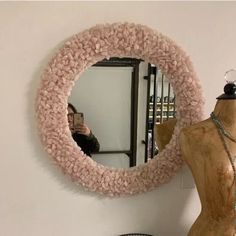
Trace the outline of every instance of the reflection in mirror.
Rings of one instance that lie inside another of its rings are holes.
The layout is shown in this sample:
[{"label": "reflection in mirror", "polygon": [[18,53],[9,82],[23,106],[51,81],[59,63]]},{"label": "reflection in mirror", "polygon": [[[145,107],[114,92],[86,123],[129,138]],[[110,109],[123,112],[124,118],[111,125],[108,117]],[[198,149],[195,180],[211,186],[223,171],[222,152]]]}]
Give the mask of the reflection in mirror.
[{"label": "reflection in mirror", "polygon": [[155,142],[158,148],[158,151],[161,152],[169,142],[171,139],[177,120],[176,118],[172,118],[162,123],[156,123],[154,130],[155,130]]},{"label": "reflection in mirror", "polygon": [[[74,106],[74,111],[68,108],[68,119],[73,138],[87,155],[103,165],[118,168],[127,168],[148,162],[148,158],[153,158],[155,154],[159,151],[158,147],[155,143],[155,124],[164,122],[175,116],[175,112],[174,95],[170,85],[163,75],[153,66],[147,62],[135,59],[127,58],[113,58],[96,63],[85,71],[79,78],[75,84],[68,102]],[[72,114],[77,112],[77,115]]]},{"label": "reflection in mirror", "polygon": [[[167,144],[171,137],[173,132],[171,123],[175,125],[176,121],[171,122],[170,120],[174,119],[176,114],[175,105],[175,97],[174,92],[168,80],[165,75],[152,64],[148,64],[148,74],[146,78],[147,80],[147,96],[148,98],[146,108],[146,130],[145,143],[147,143],[145,151],[145,162],[153,157],[163,150],[163,147]],[[162,126],[166,128],[169,126],[171,127],[164,133],[161,129]],[[160,127],[157,131],[161,130],[162,132],[155,132],[156,127]],[[154,137],[159,134],[163,137]],[[168,124],[164,125],[159,125],[163,123],[163,122]]]}]

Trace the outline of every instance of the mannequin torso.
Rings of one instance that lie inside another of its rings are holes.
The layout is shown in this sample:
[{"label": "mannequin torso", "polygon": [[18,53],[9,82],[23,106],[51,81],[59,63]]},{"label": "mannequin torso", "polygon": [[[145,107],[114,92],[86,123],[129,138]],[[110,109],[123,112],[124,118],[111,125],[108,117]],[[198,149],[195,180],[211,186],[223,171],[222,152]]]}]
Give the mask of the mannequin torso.
[{"label": "mannequin torso", "polygon": [[[194,177],[195,181],[202,205],[201,213],[190,230],[188,236],[234,236],[234,210],[233,206],[235,201],[234,194],[234,179],[233,170],[222,142],[216,127],[210,118],[193,126],[183,129],[180,136],[180,145],[183,158],[190,168]],[[236,100],[219,100],[215,106],[214,113],[222,123],[223,127],[233,136],[236,137]],[[226,138],[226,142],[229,150],[235,159],[236,149],[236,143],[233,142]]]}]

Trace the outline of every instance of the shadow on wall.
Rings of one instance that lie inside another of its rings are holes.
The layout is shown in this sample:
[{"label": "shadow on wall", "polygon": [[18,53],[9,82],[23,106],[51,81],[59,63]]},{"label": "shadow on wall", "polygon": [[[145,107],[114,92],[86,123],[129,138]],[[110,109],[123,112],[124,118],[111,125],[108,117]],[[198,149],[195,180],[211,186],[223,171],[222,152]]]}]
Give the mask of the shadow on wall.
[{"label": "shadow on wall", "polygon": [[[150,234],[154,236],[186,236],[196,217],[192,213],[190,218],[189,213],[193,209],[188,207],[195,190],[191,189],[181,189],[180,185],[182,173],[180,172],[168,183],[151,192],[138,195],[125,199],[117,199],[116,203],[120,203],[113,206],[113,210],[119,214],[112,219],[116,222],[113,226],[114,234],[111,236],[115,236],[131,232],[136,232]],[[120,207],[128,209],[125,213],[129,214],[121,219]],[[196,209],[194,209],[195,213]],[[143,201],[136,201],[141,200]]]}]

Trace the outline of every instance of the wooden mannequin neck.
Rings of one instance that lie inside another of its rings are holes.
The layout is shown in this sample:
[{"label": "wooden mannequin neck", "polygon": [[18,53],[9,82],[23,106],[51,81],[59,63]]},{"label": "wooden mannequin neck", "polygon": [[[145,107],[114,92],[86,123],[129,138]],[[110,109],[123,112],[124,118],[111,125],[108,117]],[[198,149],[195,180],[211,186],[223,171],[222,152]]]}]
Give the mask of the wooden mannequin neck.
[{"label": "wooden mannequin neck", "polygon": [[215,107],[214,112],[214,113],[218,118],[221,121],[222,125],[233,128],[236,128],[236,99],[225,100],[221,99],[223,100],[218,100]]}]

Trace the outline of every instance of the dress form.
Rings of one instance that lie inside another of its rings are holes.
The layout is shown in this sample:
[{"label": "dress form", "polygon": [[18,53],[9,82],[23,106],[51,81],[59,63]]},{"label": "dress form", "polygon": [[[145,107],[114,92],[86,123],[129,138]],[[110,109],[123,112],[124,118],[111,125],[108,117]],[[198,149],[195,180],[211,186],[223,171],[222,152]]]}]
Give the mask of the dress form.
[{"label": "dress form", "polygon": [[[235,232],[234,220],[235,218],[233,206],[235,202],[235,196],[234,173],[220,136],[216,127],[210,118],[206,120],[182,130],[180,137],[180,146],[183,158],[191,170],[197,187],[202,207],[201,212],[197,219],[189,231],[188,236],[233,236]],[[214,110],[214,113],[221,122],[223,126],[232,136],[236,137],[236,99],[235,90],[231,90],[229,95],[225,89],[225,94],[219,97]],[[226,143],[235,160],[236,150],[236,143],[226,139]]]},{"label": "dress form", "polygon": [[172,137],[176,123],[177,122],[176,118],[173,118],[160,124],[155,125],[155,139],[157,146],[160,152],[161,151],[165,148],[165,147],[170,141]]}]

